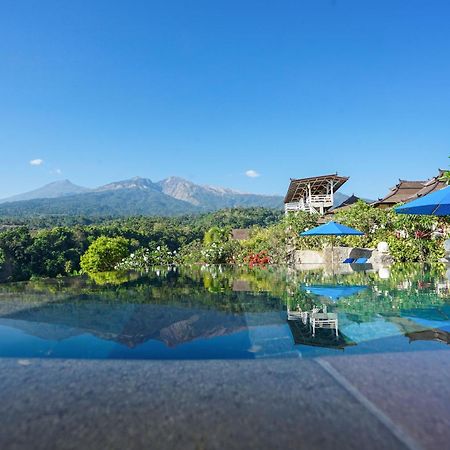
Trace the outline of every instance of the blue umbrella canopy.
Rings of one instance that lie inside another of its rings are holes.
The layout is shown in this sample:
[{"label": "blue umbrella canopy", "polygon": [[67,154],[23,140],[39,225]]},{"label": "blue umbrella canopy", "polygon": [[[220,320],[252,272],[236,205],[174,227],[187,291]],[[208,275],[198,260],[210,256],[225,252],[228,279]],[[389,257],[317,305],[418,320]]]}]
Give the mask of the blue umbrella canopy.
[{"label": "blue umbrella canopy", "polygon": [[341,299],[339,298],[349,297],[357,294],[367,289],[367,286],[359,286],[355,285],[351,286],[339,285],[316,285],[314,286],[302,286],[302,288],[309,293],[324,297],[327,297],[334,301]]},{"label": "blue umbrella canopy", "polygon": [[445,216],[450,215],[450,186],[449,186],[419,198],[399,207],[395,208],[395,212],[402,214],[431,215],[438,216]]},{"label": "blue umbrella canopy", "polygon": [[300,234],[302,236],[318,236],[322,235],[335,236],[361,235],[365,234],[360,231],[346,226],[333,221],[327,223],[306,231],[305,231]]}]

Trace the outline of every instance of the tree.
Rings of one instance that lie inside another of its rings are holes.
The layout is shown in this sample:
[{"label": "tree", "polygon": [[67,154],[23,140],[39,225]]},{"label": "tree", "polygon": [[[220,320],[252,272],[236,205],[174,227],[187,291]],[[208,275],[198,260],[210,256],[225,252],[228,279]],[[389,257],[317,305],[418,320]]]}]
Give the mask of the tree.
[{"label": "tree", "polygon": [[214,243],[219,244],[224,243],[228,241],[230,237],[231,231],[229,227],[220,228],[216,226],[214,226],[207,231],[204,236],[204,245],[210,245]]},{"label": "tree", "polygon": [[441,178],[442,181],[446,182],[446,184],[450,184],[450,170],[447,170],[446,172],[445,170]]},{"label": "tree", "polygon": [[77,242],[74,237],[75,233],[67,227],[57,227],[51,230],[41,230],[34,235],[33,242],[29,248],[30,262],[30,266],[33,276],[54,277],[58,275],[65,275],[73,271],[78,269],[79,260],[82,253],[81,243]]},{"label": "tree", "polygon": [[0,248],[2,252],[4,261],[0,275],[0,280],[10,280],[18,281],[30,279],[29,278],[31,274],[29,248],[32,242],[31,236],[27,227],[21,226],[0,233]]},{"label": "tree", "polygon": [[348,208],[336,212],[335,217],[336,221],[345,225],[356,229],[363,232],[364,236],[342,238],[342,241],[351,246],[360,247],[367,247],[371,248],[376,246],[378,242],[386,240],[389,233],[395,230],[394,222],[397,218],[395,211],[376,208],[360,200]]},{"label": "tree", "polygon": [[103,236],[98,238],[91,244],[86,252],[81,256],[80,265],[83,272],[90,273],[105,272],[113,270],[117,264],[129,254],[130,241],[122,237],[109,238]]},{"label": "tree", "polygon": [[0,248],[0,270],[2,266],[5,263],[6,259],[3,249]]}]

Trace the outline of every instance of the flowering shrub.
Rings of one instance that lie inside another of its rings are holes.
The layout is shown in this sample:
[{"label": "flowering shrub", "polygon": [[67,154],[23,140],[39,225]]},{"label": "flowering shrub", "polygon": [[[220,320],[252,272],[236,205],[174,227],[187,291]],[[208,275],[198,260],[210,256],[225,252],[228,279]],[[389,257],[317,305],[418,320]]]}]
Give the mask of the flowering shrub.
[{"label": "flowering shrub", "polygon": [[195,240],[182,246],[179,251],[177,260],[182,264],[185,265],[197,264],[201,263],[203,258],[202,253],[203,248],[202,244],[199,240]]},{"label": "flowering shrub", "polygon": [[221,228],[217,227],[213,227],[208,231],[206,232],[204,237],[200,255],[202,263],[212,264],[235,263],[238,251],[240,247],[236,241],[231,240],[231,229],[228,227]]},{"label": "flowering shrub", "polygon": [[249,255],[245,258],[245,262],[248,263],[249,267],[252,268],[255,266],[262,267],[264,267],[271,263],[271,259],[266,250],[263,250],[258,253],[254,253]]},{"label": "flowering shrub", "polygon": [[163,245],[162,246],[158,246],[154,249],[146,248],[139,248],[136,252],[132,253],[115,266],[115,270],[131,270],[148,272],[153,266],[163,266],[176,264],[177,260],[177,251],[171,251],[167,246]]},{"label": "flowering shrub", "polygon": [[201,255],[204,262],[210,264],[219,264],[227,262],[228,253],[224,244],[221,244],[214,242],[207,246],[201,251]]}]

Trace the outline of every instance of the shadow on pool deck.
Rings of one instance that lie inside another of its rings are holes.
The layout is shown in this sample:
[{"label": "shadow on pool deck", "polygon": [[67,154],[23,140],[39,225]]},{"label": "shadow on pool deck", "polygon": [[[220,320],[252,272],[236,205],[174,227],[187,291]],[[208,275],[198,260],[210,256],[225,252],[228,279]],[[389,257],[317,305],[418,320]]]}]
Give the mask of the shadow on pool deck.
[{"label": "shadow on pool deck", "polygon": [[0,415],[2,419],[0,430],[0,449],[20,449],[78,448],[83,449],[161,448],[165,449],[256,448],[360,449],[447,448],[450,441],[450,387],[448,381],[450,358],[448,351],[324,358],[314,360],[278,360],[236,361],[232,360],[210,361],[26,360],[0,359]]}]

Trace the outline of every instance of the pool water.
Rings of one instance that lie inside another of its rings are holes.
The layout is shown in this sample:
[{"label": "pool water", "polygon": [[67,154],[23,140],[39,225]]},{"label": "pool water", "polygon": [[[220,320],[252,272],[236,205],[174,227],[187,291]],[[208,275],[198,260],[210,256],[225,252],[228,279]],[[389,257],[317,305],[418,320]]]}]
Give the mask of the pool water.
[{"label": "pool water", "polygon": [[80,277],[5,284],[0,285],[0,357],[43,358],[154,359],[229,359],[290,358],[394,352],[447,351],[450,340],[450,282],[444,266],[430,268],[414,265],[399,265],[379,272],[365,271],[351,272],[339,275],[320,269],[297,271],[285,268],[254,269],[218,266],[190,268],[160,268],[143,275],[134,273],[118,274],[98,274],[94,278]]}]

